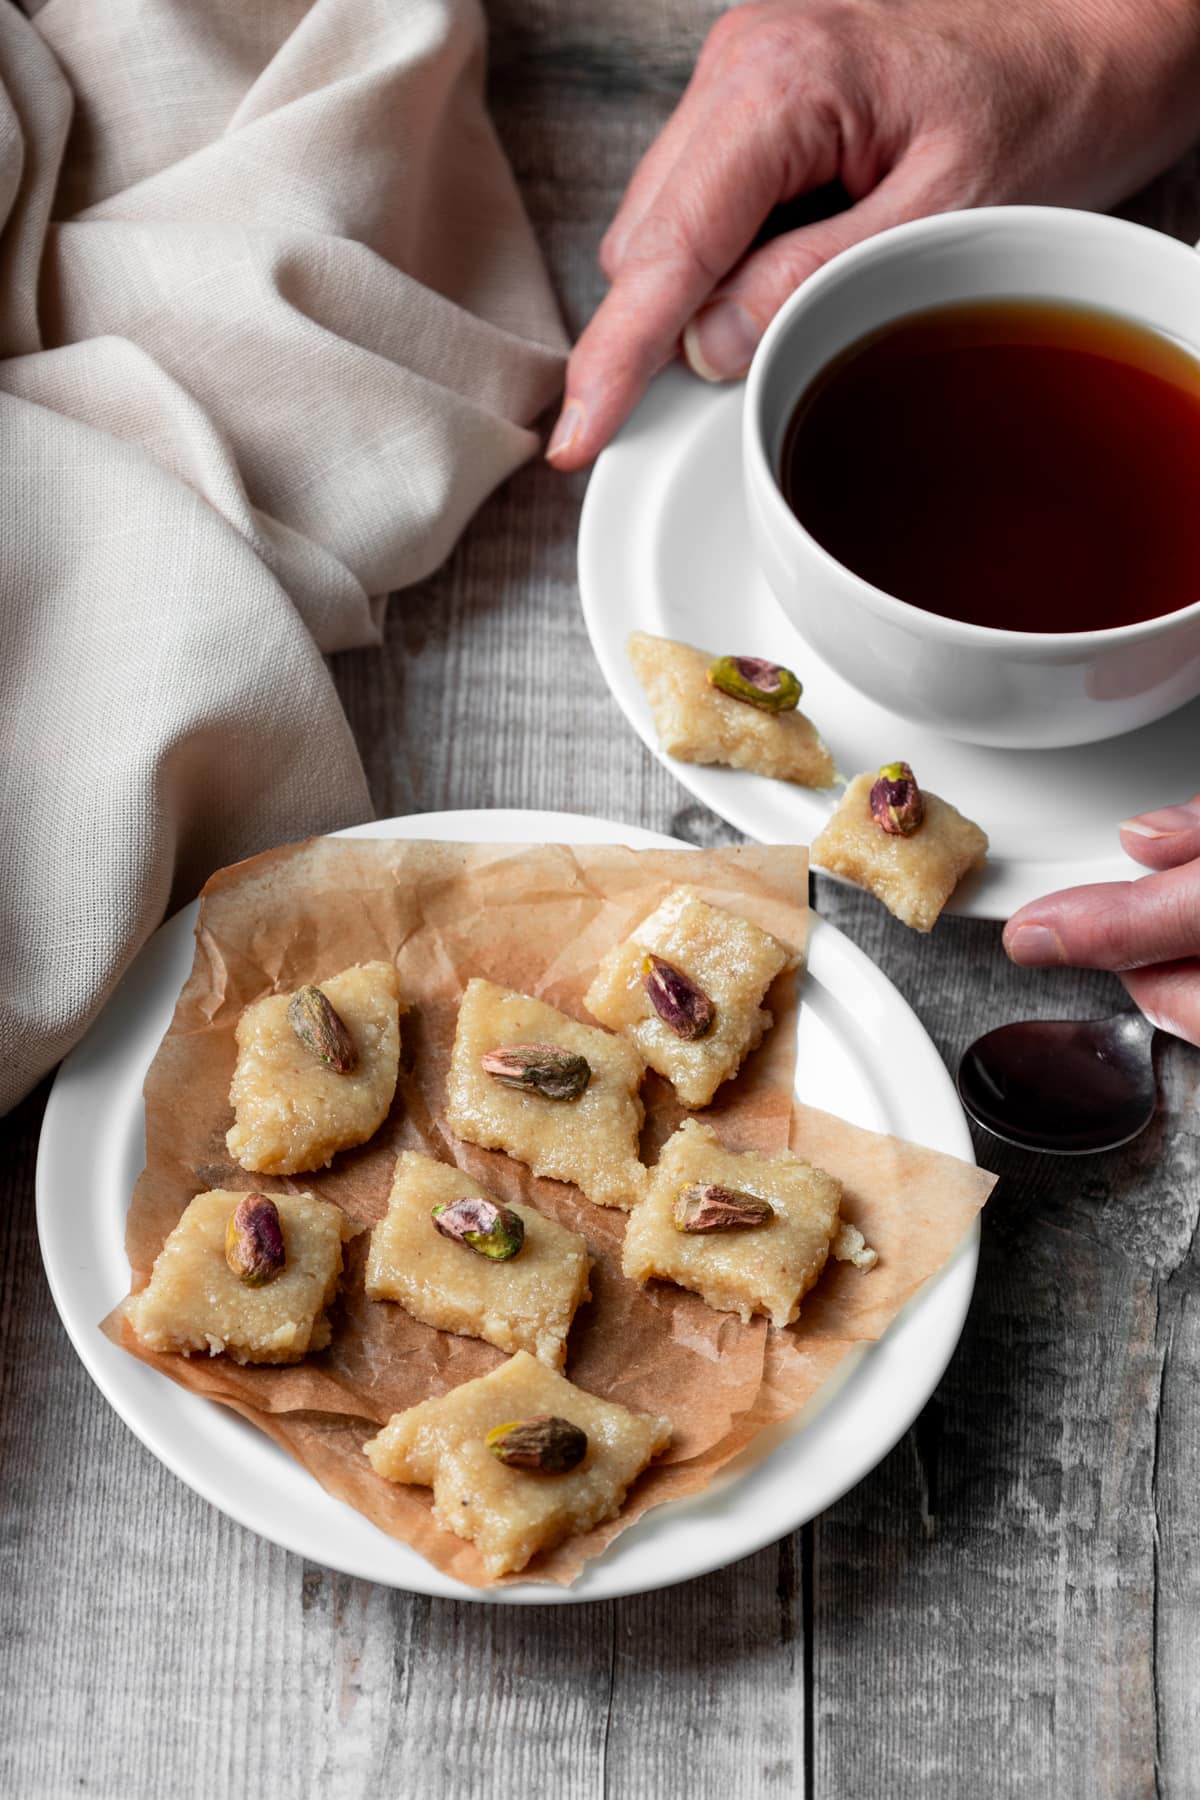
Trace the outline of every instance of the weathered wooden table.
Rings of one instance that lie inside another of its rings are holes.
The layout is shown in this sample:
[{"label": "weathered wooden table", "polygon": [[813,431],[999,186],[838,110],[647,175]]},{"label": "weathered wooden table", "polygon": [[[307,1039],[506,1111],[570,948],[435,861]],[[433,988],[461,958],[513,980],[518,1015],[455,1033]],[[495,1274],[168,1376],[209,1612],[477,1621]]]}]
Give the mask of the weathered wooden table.
[{"label": "weathered wooden table", "polygon": [[[403,1796],[646,1796],[664,1800],[898,1800],[1200,1796],[1200,1052],[1167,1042],[1159,1055],[1162,1108],[1152,1130],[1122,1153],[1073,1161],[1036,1159],[981,1141],[980,1158],[1003,1177],[985,1217],[978,1287],[962,1344],[932,1403],[890,1457],[840,1504],[796,1534],[710,1578],[627,1602],[529,1611],[417,1599],[309,1566],[230,1523],[170,1476],[108,1409],[71,1351],[41,1274],[33,1220],[34,1159],[44,1091],[0,1126],[0,1779],[0,1793],[31,1800],[85,1793],[115,1800]],[[708,844],[732,836],[651,759],[620,718],[589,652],[575,594],[574,542],[581,485],[537,466],[520,473],[484,510],[443,573],[393,602],[385,651],[340,656],[336,673],[382,815],[447,808],[533,806],[622,818]],[[492,76],[496,113],[573,328],[600,294],[594,249],[628,172],[680,91],[715,4],[704,0],[559,8],[544,0],[495,0]],[[871,902],[822,884],[819,906],[890,974],[951,1060],[978,1031],[1011,1016],[1102,1013],[1122,997],[1105,976],[1024,976],[1003,959],[996,925],[947,920],[929,942],[905,932]],[[1138,215],[1195,239],[1200,182],[1190,166],[1137,202]]]}]

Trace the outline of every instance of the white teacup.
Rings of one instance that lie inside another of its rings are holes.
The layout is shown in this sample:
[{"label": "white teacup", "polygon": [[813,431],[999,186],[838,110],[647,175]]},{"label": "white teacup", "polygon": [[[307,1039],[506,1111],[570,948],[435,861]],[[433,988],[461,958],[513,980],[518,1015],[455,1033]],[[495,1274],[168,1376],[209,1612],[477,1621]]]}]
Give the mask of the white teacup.
[{"label": "white teacup", "polygon": [[750,528],[758,560],[784,610],[822,658],[859,690],[902,716],[967,741],[1006,747],[1048,748],[1107,739],[1154,721],[1200,694],[1200,602],[1151,620],[1093,632],[1031,633],[988,628],[923,611],[876,588],[844,567],[815,541],[788,506],[777,481],[784,435],[800,396],[823,367],[856,340],[908,313],[943,304],[991,298],[1030,298],[1102,308],[1177,339],[1200,356],[1200,254],[1157,232],[1105,216],[1057,208],[999,207],[942,214],[893,228],[836,257],[790,297],[764,336],[750,370],[745,401],[743,462]]}]

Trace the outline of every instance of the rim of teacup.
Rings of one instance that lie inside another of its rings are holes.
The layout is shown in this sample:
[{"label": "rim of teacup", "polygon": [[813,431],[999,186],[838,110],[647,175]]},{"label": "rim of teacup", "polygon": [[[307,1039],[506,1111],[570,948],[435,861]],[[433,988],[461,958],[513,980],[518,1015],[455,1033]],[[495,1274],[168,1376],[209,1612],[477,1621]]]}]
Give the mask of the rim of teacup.
[{"label": "rim of teacup", "polygon": [[[1200,598],[1184,607],[1125,625],[1070,632],[1030,632],[982,625],[933,613],[878,588],[840,562],[810,533],[786,501],[765,443],[763,400],[775,348],[788,331],[795,316],[825,290],[853,280],[858,269],[892,253],[897,245],[948,236],[969,227],[988,229],[1008,223],[1042,225],[1051,221],[1060,232],[1103,230],[1125,237],[1132,247],[1187,262],[1200,292],[1200,251],[1151,228],[1107,215],[1051,206],[1015,205],[952,210],[893,226],[835,255],[787,298],[763,334],[748,372],[744,411],[746,456],[756,480],[756,499],[769,508],[779,529],[796,536],[821,563],[838,574],[871,612],[898,622],[918,621],[930,638],[953,645],[1005,648],[1010,654],[1090,649],[1151,640],[1200,615]],[[1189,347],[1200,365],[1200,347]]]}]

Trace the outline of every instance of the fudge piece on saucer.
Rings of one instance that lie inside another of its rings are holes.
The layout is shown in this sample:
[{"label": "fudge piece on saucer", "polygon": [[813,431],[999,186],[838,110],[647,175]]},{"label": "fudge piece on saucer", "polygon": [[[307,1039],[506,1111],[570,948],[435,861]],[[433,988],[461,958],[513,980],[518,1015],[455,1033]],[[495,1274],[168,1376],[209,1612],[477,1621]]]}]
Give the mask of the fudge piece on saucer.
[{"label": "fudge piece on saucer", "polygon": [[236,1121],[225,1137],[230,1154],[245,1170],[283,1175],[314,1170],[330,1162],[335,1153],[367,1141],[386,1118],[396,1090],[400,1046],[398,983],[392,964],[371,961],[290,993],[268,995],[246,1007],[236,1029],[238,1054],[230,1091]]},{"label": "fudge piece on saucer", "polygon": [[483,1339],[507,1351],[527,1350],[554,1368],[565,1362],[567,1336],[577,1306],[589,1296],[589,1254],[585,1239],[525,1204],[501,1205],[463,1170],[407,1150],[398,1157],[386,1215],[373,1229],[364,1288],[370,1298],[397,1302],[419,1320],[440,1330]]},{"label": "fudge piece on saucer", "polygon": [[618,1514],[629,1485],[670,1442],[671,1426],[666,1418],[641,1415],[581,1390],[523,1350],[496,1370],[397,1414],[363,1449],[377,1473],[389,1481],[433,1487],[433,1514],[440,1526],[475,1544],[492,1579],[523,1569],[533,1556]]},{"label": "fudge piece on saucer", "polygon": [[635,929],[630,938],[603,957],[584,1002],[598,1020],[630,1038],[652,1068],[669,1080],[682,1104],[692,1108],[706,1106],[721,1083],[733,1076],[773,1022],[772,1014],[760,1005],[771,983],[782,970],[798,967],[801,954],[747,919],[704,901],[687,886],[675,890]]},{"label": "fudge piece on saucer", "polygon": [[644,1195],[646,1172],[637,1155],[644,1110],[637,1092],[645,1070],[642,1056],[626,1039],[574,1020],[540,1000],[475,977],[469,982],[460,1006],[448,1083],[447,1120],[458,1137],[486,1148],[503,1150],[541,1176],[573,1183],[595,1204],[628,1208]]},{"label": "fudge piece on saucer", "polygon": [[715,658],[687,644],[638,632],[627,639],[627,654],[650,703],[660,746],[677,760],[742,769],[807,787],[827,787],[836,780],[833,758],[811,721],[796,708],[802,687],[790,670],[756,658],[728,656]]},{"label": "fudge piece on saucer", "polygon": [[985,861],[988,848],[987,834],[947,802],[919,786],[908,763],[897,762],[854,777],[829,820],[810,847],[813,864],[871,891],[900,921],[921,932],[929,932],[962,878]]}]

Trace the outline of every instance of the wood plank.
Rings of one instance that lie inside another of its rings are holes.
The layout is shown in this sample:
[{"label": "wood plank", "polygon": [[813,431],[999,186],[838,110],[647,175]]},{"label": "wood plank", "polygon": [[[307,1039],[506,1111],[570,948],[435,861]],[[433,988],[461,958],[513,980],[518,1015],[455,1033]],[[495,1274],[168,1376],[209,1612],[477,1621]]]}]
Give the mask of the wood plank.
[{"label": "wood plank", "polygon": [[703,1800],[782,1800],[805,1792],[805,1707],[800,1534],[795,1532],[770,1548],[703,1579],[615,1605],[616,1656],[609,1717],[604,1793],[616,1796],[688,1796]]},{"label": "wood plank", "polygon": [[1200,1056],[1170,1045],[1159,1061],[1161,1093],[1171,1124],[1157,1171],[1161,1223],[1156,1238],[1158,1249],[1155,1336],[1160,1363],[1151,1487],[1155,1529],[1154,1667],[1156,1710],[1155,1752],[1159,1794],[1193,1800],[1200,1796],[1200,1432],[1197,1404],[1200,1387],[1200,1160]]},{"label": "wood plank", "polygon": [[[1175,1575],[1170,1630],[1156,1652],[1155,1460],[1163,1366],[1162,1280],[1178,1257],[1196,1281],[1193,1241],[1200,1196],[1188,1110],[1199,1060],[1194,1049],[1164,1042],[1159,1060],[1165,1110],[1144,1139],[1104,1158],[1043,1159],[985,1141],[983,1159],[1003,1180],[985,1215],[980,1277],[965,1337],[935,1399],[890,1459],[816,1525],[815,1792],[954,1795],[977,1766],[987,1795],[1073,1793],[1117,1798],[1155,1793],[1155,1710],[1175,1721],[1200,1678],[1195,1587]],[[1068,971],[1032,978],[1005,962],[994,926],[947,920],[942,956],[918,941],[892,943],[897,928],[877,914],[856,935],[907,993],[951,1064],[971,1037],[1010,1016],[1097,1016],[1124,1003],[1114,979]],[[1195,1406],[1190,1427],[1173,1438],[1169,1462],[1194,1471]],[[844,899],[821,882],[822,911],[838,919]],[[1157,1663],[1166,1652],[1173,1694],[1164,1701]]]}]

